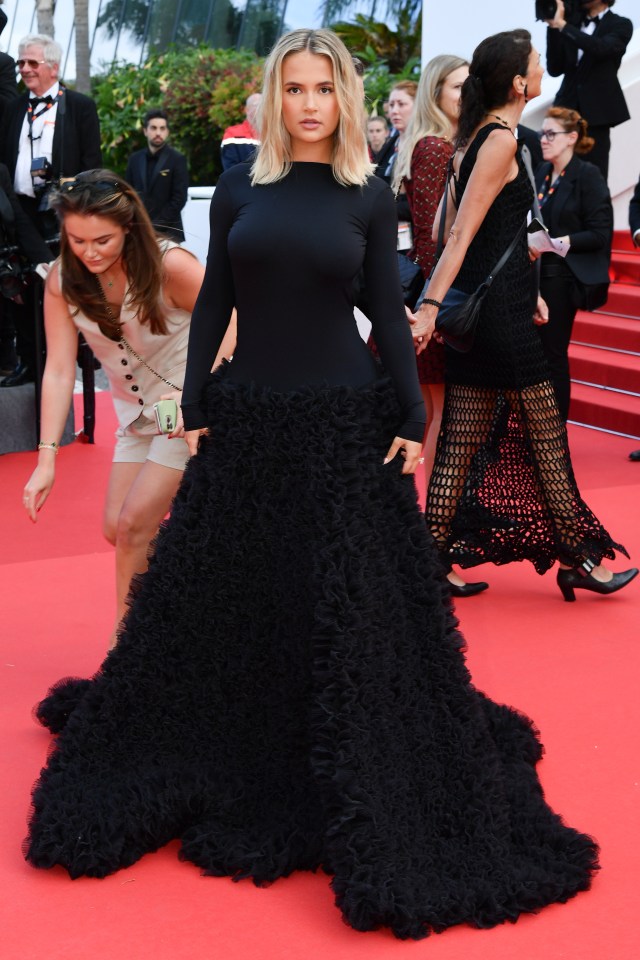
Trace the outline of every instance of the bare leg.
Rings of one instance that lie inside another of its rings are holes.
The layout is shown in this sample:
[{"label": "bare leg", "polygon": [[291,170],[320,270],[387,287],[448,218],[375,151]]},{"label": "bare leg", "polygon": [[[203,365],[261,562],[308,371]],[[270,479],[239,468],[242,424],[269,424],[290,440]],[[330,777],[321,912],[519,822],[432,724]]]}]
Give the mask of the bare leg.
[{"label": "bare leg", "polygon": [[424,451],[425,461],[424,465],[426,485],[428,485],[435,458],[436,447],[441,425],[444,401],[444,384],[420,384],[427,412],[427,430]]},{"label": "bare leg", "polygon": [[146,460],[143,464],[125,463],[114,463],[111,470],[104,515],[104,530],[106,538],[116,546],[116,622],[109,647],[115,646],[117,628],[126,611],[126,601],[132,576],[147,570],[149,546],[169,508],[182,478],[182,471]]}]

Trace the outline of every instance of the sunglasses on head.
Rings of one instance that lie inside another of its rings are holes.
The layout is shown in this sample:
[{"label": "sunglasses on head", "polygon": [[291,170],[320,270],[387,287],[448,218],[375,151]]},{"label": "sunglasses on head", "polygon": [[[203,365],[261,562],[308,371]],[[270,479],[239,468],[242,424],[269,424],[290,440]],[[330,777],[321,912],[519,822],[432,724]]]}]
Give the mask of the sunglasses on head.
[{"label": "sunglasses on head", "polygon": [[58,189],[59,193],[64,194],[69,194],[79,190],[94,190],[101,193],[112,193],[115,195],[121,191],[121,184],[116,180],[101,180],[93,181],[74,179],[65,180],[61,183]]},{"label": "sunglasses on head", "polygon": [[22,59],[18,59],[16,62],[17,69],[22,70],[26,66],[34,70],[38,68],[38,66],[43,64],[47,62],[46,60]]}]

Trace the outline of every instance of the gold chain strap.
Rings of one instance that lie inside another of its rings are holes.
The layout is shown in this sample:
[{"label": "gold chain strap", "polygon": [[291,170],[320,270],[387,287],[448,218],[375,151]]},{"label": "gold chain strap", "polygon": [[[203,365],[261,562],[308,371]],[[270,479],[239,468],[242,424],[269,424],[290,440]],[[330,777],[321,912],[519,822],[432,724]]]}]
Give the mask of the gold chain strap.
[{"label": "gold chain strap", "polygon": [[115,319],[99,278],[96,274],[97,285],[107,313],[108,318],[114,329],[118,334],[118,340],[123,347],[149,371],[160,380],[175,390],[181,391],[183,389],[176,385],[161,375],[148,364],[130,345],[122,333],[122,323],[118,323]]}]

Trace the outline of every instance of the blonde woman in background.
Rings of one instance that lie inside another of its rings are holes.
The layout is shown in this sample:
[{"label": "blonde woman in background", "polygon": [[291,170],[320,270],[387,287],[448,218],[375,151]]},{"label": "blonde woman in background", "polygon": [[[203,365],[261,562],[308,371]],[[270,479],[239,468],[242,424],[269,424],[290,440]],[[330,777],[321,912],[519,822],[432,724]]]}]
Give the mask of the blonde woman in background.
[{"label": "blonde woman in background", "polygon": [[[433,224],[444,188],[448,164],[453,152],[453,143],[457,130],[462,85],[468,75],[468,62],[456,55],[438,55],[427,64],[420,78],[414,107],[400,145],[394,167],[393,188],[397,194],[404,192],[409,205],[413,234],[413,245],[407,255],[420,265],[426,281],[435,265],[436,244],[432,237]],[[444,395],[444,345],[431,338],[426,349],[417,357],[418,373],[427,412],[427,431],[424,468],[427,484],[433,464],[442,415]],[[448,575],[453,595],[457,597],[471,596],[488,588],[486,582],[466,583],[456,572],[449,570]]]}]

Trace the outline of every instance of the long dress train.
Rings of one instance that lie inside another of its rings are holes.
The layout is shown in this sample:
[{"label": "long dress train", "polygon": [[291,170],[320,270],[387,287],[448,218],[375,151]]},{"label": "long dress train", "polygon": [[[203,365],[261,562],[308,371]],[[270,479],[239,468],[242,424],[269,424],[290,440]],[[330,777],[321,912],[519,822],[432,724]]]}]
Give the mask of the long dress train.
[{"label": "long dress train", "polygon": [[326,870],[346,921],[360,931],[387,925],[400,938],[419,938],[464,921],[485,928],[586,890],[597,861],[594,841],[564,824],[546,804],[534,769],[542,750],[530,721],[510,708],[495,704],[472,687],[436,551],[425,529],[411,476],[402,476],[400,462],[382,463],[399,414],[392,386],[383,380],[362,389],[340,387],[284,393],[229,383],[224,370],[213,377],[208,392],[213,434],[189,464],[169,522],[161,531],[149,571],[139,582],[119,642],[69,717],[35,789],[26,858],[37,867],[64,866],[71,876],[104,876],[179,836],[182,856],[208,873],[265,883],[298,869]]}]

